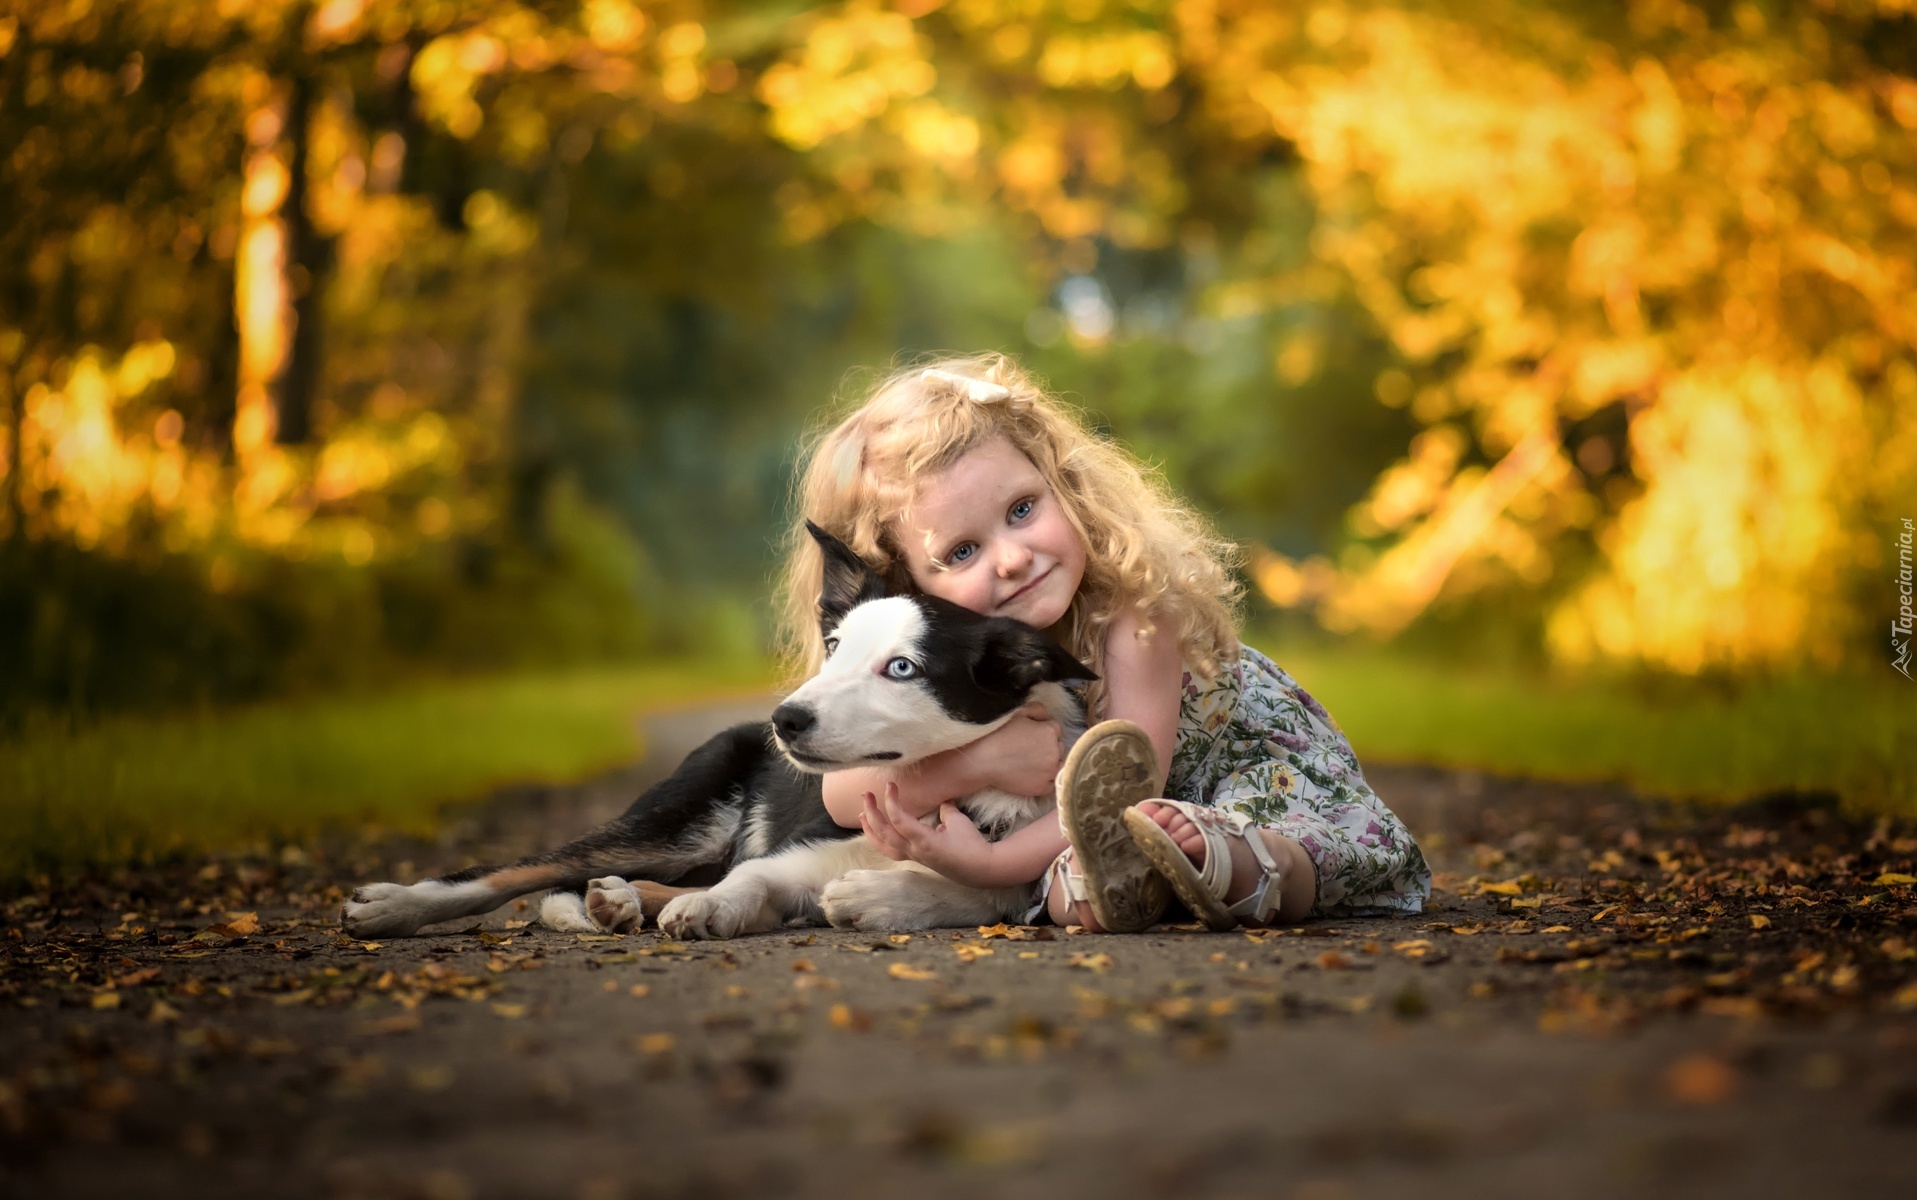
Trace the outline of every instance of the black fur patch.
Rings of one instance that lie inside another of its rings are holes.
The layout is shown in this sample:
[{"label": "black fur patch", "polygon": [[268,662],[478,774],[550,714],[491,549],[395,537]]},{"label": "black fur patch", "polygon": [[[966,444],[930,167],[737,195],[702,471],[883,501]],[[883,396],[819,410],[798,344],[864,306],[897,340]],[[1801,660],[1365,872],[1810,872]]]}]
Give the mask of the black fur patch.
[{"label": "black fur patch", "polygon": [[920,649],[928,690],[948,714],[960,721],[983,726],[1025,703],[1031,689],[1039,683],[1097,679],[1097,675],[1039,630],[1010,618],[983,618],[950,602],[929,595],[912,598],[926,618]]}]

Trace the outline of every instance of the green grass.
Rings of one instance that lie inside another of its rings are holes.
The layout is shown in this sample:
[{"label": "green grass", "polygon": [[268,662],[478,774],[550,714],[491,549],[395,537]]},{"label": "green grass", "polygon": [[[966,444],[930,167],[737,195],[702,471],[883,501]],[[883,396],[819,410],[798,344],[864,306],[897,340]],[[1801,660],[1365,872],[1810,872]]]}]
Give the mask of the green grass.
[{"label": "green grass", "polygon": [[1364,760],[1422,762],[1557,779],[1622,781],[1650,794],[1729,802],[1780,790],[1837,793],[1847,805],[1866,811],[1917,814],[1917,691],[1901,679],[1794,678],[1753,684],[1732,695],[1678,682],[1645,689],[1622,681],[1545,679],[1506,670],[1465,671],[1416,660],[1385,649],[1268,645],[1276,659],[1327,706]]},{"label": "green grass", "polygon": [[427,832],[443,807],[512,782],[575,780],[635,758],[642,750],[635,717],[645,711],[768,686],[767,668],[749,663],[715,675],[710,665],[669,664],[428,683],[382,694],[281,702],[190,716],[116,717],[74,731],[45,723],[0,745],[0,884],[168,855],[300,839],[327,825],[371,822],[392,829]]},{"label": "green grass", "polygon": [[[385,694],[282,702],[189,716],[112,718],[76,731],[45,724],[0,744],[0,885],[163,856],[298,841],[327,826],[358,825],[427,833],[447,806],[514,782],[575,780],[634,758],[642,751],[635,719],[641,712],[768,686],[768,669],[747,663],[715,678],[709,665],[669,664],[421,684]],[[1892,680],[1799,679],[1755,685],[1732,697],[1697,686],[1637,690],[1621,682],[1557,682],[1506,670],[1463,671],[1376,649],[1266,642],[1278,660],[1329,707],[1365,761],[1412,761],[1550,778],[1622,781],[1651,794],[1730,801],[1777,790],[1834,792],[1859,809],[1917,814],[1917,691]]]}]

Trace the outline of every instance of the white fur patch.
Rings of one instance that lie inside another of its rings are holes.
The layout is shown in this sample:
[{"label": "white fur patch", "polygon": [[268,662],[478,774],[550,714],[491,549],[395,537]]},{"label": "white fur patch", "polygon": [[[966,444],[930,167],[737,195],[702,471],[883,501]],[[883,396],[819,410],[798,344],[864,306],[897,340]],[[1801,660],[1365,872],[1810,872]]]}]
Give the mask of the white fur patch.
[{"label": "white fur patch", "polygon": [[557,931],[592,934],[600,931],[587,914],[583,897],[572,892],[551,892],[541,899],[539,911],[539,923],[543,926]]}]

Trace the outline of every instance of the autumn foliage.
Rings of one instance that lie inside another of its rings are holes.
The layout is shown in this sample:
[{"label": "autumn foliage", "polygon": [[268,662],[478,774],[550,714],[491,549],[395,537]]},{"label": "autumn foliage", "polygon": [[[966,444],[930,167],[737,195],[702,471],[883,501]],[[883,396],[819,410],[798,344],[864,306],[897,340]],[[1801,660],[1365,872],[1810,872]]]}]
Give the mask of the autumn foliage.
[{"label": "autumn foliage", "polygon": [[[1330,629],[1395,635],[1428,613],[1523,596],[1554,659],[1736,674],[1875,659],[1894,592],[1894,525],[1917,507],[1917,26],[1900,0],[1610,6],[1337,2],[1284,6],[1223,0],[852,0],[788,14],[723,3],[98,0],[14,6],[0,22],[0,183],[11,212],[0,234],[0,524],[7,537],[112,558],[171,555],[220,595],[299,563],[358,570],[440,560],[446,578],[472,573],[472,546],[511,526],[534,544],[569,461],[540,372],[582,352],[546,313],[583,266],[568,231],[626,203],[607,162],[642,162],[651,221],[626,267],[630,292],[695,298],[838,261],[788,256],[885,229],[931,244],[991,226],[1017,242],[1038,295],[1114,262],[1174,260],[1185,318],[1248,323],[1276,313],[1359,311],[1381,339],[1370,388],[1338,403],[1402,410],[1416,432],[1317,553],[1253,547],[1255,581],[1273,604],[1311,608]],[[1294,321],[1263,346],[1262,391],[1279,397],[1330,370],[1327,341]],[[1080,320],[1060,290],[1067,353],[1089,363],[1159,328],[1127,312]],[[1197,386],[1176,401],[1215,426],[1238,416]],[[766,313],[796,302],[765,285],[739,304]]]}]

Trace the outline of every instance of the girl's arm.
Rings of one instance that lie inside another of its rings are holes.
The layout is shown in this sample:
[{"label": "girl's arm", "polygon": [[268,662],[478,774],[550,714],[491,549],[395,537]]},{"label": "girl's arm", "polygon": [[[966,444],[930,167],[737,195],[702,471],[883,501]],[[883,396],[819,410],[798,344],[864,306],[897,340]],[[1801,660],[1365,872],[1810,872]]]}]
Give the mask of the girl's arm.
[{"label": "girl's arm", "polygon": [[953,804],[940,806],[940,824],[931,827],[905,814],[890,791],[864,796],[864,833],[883,853],[897,861],[912,860],[961,885],[978,888],[1010,887],[1035,881],[1067,843],[1056,821],[1044,816],[996,843],[986,841],[966,815]]},{"label": "girl's arm", "polygon": [[1177,638],[1163,619],[1145,639],[1138,636],[1141,626],[1136,614],[1128,610],[1115,618],[1108,630],[1105,647],[1106,710],[1100,719],[1128,719],[1141,726],[1152,742],[1160,769],[1152,792],[1162,795],[1175,745],[1182,694],[1182,662]]},{"label": "girl's arm", "polygon": [[826,811],[843,827],[860,827],[864,794],[887,795],[888,785],[896,786],[898,802],[903,811],[916,819],[937,810],[946,802],[992,786],[1015,795],[1050,796],[1061,760],[1060,729],[1042,706],[1029,706],[997,730],[965,746],[936,755],[906,767],[866,767],[826,773],[822,781]]}]

